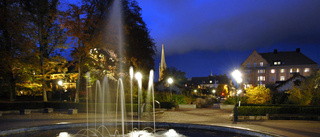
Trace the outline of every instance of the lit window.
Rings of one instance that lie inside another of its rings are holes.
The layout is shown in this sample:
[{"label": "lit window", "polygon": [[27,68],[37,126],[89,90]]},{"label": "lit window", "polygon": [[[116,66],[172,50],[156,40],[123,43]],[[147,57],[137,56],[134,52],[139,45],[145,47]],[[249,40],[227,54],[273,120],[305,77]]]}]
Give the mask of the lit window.
[{"label": "lit window", "polygon": [[275,69],[271,69],[271,73],[275,73]]},{"label": "lit window", "polygon": [[265,70],[264,69],[260,69],[259,71],[258,69],[258,73],[261,73],[259,74],[264,73],[265,73]]},{"label": "lit window", "polygon": [[258,81],[265,81],[265,76],[258,76]]},{"label": "lit window", "polygon": [[256,67],[257,67],[257,63],[253,63],[253,66]]},{"label": "lit window", "polygon": [[281,69],[280,72],[283,73],[285,72],[285,69]]},{"label": "lit window", "polygon": [[290,73],[295,73],[298,72],[296,73],[300,72],[300,69],[299,68],[291,68],[290,71]]},{"label": "lit window", "polygon": [[260,67],[264,66],[263,65],[263,62],[260,62]]},{"label": "lit window", "polygon": [[285,81],[285,76],[280,76],[280,81]]},{"label": "lit window", "polygon": [[305,68],[304,71],[305,72],[310,72],[310,69],[309,68]]},{"label": "lit window", "polygon": [[274,65],[281,65],[281,61],[274,61]]}]

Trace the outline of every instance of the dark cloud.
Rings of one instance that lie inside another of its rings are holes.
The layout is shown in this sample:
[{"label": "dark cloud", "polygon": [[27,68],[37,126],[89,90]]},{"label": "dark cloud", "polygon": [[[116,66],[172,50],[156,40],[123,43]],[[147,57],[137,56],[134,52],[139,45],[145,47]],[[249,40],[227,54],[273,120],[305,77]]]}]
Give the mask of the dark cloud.
[{"label": "dark cloud", "polygon": [[230,1],[220,1],[204,0],[200,1],[182,0],[138,0],[143,10],[142,15],[148,26],[151,30],[151,35],[157,43],[158,53],[162,43],[166,45],[166,54],[186,53],[195,50],[210,50],[214,51],[221,50],[243,50],[254,49],[260,47],[266,47],[278,44],[291,44],[300,45],[311,44],[320,45],[320,1],[316,0],[276,0],[258,1],[254,0]]}]

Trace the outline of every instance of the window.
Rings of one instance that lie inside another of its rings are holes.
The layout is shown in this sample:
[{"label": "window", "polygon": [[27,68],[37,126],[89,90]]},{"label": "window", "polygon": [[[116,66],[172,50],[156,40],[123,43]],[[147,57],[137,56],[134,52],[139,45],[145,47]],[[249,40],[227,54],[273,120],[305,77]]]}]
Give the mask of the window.
[{"label": "window", "polygon": [[298,68],[291,68],[290,71],[290,73],[296,73],[300,72],[300,69]]},{"label": "window", "polygon": [[247,63],[247,67],[249,68],[250,67],[250,63]]},{"label": "window", "polygon": [[275,77],[273,75],[271,78],[271,81],[275,81]]},{"label": "window", "polygon": [[274,61],[274,65],[281,65],[281,61]]},{"label": "window", "polygon": [[305,67],[304,72],[310,72],[310,68],[306,68]]},{"label": "window", "polygon": [[282,69],[281,68],[280,73],[284,73],[285,71],[285,69]]},{"label": "window", "polygon": [[275,69],[271,69],[271,73],[275,73]]},{"label": "window", "polygon": [[247,74],[249,74],[253,71],[251,70],[245,70],[246,75]]},{"label": "window", "polygon": [[265,81],[265,76],[258,76],[258,81]]},{"label": "window", "polygon": [[263,67],[263,62],[260,62],[260,67]]},{"label": "window", "polygon": [[259,74],[264,73],[265,73],[265,70],[264,69],[260,69],[259,71],[258,69],[258,73],[261,73]]},{"label": "window", "polygon": [[257,67],[257,63],[253,63],[253,66],[256,67]]},{"label": "window", "polygon": [[285,81],[285,76],[280,76],[280,81]]},{"label": "window", "polygon": [[246,82],[250,82],[251,79],[248,77],[246,78]]}]

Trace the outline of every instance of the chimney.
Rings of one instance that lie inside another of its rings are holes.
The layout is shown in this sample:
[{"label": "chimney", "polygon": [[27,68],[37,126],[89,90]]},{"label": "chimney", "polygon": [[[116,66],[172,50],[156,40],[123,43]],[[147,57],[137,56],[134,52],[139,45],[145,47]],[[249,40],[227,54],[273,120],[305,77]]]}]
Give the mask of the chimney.
[{"label": "chimney", "polygon": [[274,48],[274,54],[277,54],[278,53],[276,48],[275,50]]},{"label": "chimney", "polygon": [[300,53],[300,48],[297,48],[296,51],[298,53]]}]

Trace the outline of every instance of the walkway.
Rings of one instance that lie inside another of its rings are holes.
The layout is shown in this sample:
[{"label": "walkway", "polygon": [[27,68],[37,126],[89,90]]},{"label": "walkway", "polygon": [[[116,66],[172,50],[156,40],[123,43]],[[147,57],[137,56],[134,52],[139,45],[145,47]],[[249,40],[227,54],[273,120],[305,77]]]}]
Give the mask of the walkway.
[{"label": "walkway", "polygon": [[[189,109],[169,111],[165,111],[165,113],[157,116],[156,121],[159,122],[185,123],[196,124],[216,125],[223,126],[236,127],[247,128],[260,131],[272,133],[280,135],[293,137],[314,136],[320,136],[320,121],[314,121],[292,120],[277,120],[255,121],[241,121],[235,124],[229,120],[230,113],[231,115],[231,110],[222,110],[214,106],[214,107],[198,109]],[[0,117],[0,129],[1,131],[5,130],[25,127],[29,127],[45,125],[58,124],[83,123],[85,123],[87,119],[85,113],[81,113],[73,115],[70,115],[65,112],[55,112],[50,114],[42,113],[33,113],[29,115],[9,114],[5,114]],[[95,120],[91,117],[89,117],[90,122],[91,121]],[[115,118],[109,117],[108,120],[111,120]]]}]

